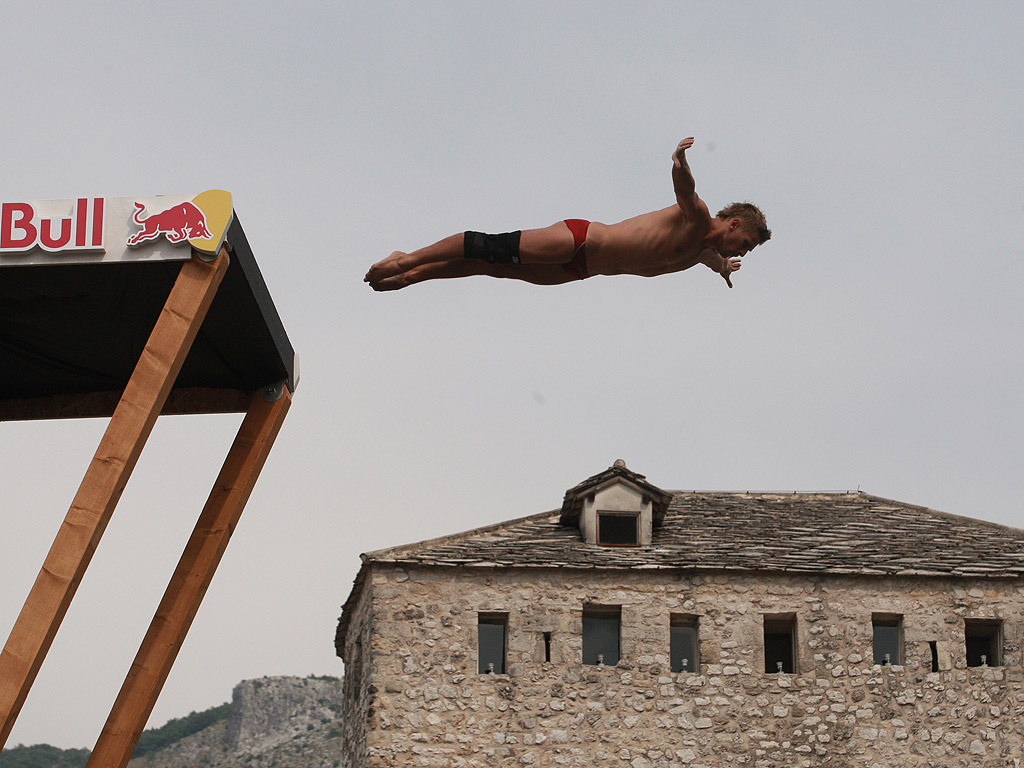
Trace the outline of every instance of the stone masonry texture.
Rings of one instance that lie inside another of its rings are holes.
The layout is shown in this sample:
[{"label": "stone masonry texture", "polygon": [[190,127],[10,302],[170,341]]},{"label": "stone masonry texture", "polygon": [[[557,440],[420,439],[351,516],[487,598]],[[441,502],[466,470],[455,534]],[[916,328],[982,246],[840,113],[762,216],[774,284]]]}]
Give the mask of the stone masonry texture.
[{"label": "stone masonry texture", "polygon": [[[811,766],[1020,768],[1024,742],[1024,670],[1021,647],[1024,622],[1024,589],[1019,578],[985,578],[558,568],[483,568],[369,562],[355,604],[347,605],[344,765],[348,768],[381,768],[385,766],[658,768],[799,767]],[[615,667],[582,665],[582,613],[585,605],[621,606],[621,660]],[[792,674],[765,673],[763,642],[764,615],[795,615],[796,669]],[[507,674],[477,674],[477,625],[479,613],[507,613]],[[966,667],[964,618],[1002,620],[1002,666]],[[669,625],[673,613],[698,618],[700,667],[689,673],[669,670]],[[902,615],[904,664],[875,666],[872,655],[872,614]],[[545,661],[545,632],[550,638],[550,661]]]}]

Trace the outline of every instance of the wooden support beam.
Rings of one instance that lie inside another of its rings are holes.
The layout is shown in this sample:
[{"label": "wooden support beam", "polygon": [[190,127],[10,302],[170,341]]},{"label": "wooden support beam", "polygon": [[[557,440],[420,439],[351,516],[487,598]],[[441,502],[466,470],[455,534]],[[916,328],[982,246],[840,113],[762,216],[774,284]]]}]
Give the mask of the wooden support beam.
[{"label": "wooden support beam", "polygon": [[226,271],[229,259],[225,248],[214,262],[204,262],[195,257],[184,263],[63,522],[0,656],[0,749],[4,745],[111,516]]},{"label": "wooden support beam", "polygon": [[87,768],[123,768],[128,762],[212,579],[290,406],[291,395],[286,386],[281,385],[279,398],[272,402],[265,400],[262,391],[254,396],[201,515],[189,540],[87,764]]}]

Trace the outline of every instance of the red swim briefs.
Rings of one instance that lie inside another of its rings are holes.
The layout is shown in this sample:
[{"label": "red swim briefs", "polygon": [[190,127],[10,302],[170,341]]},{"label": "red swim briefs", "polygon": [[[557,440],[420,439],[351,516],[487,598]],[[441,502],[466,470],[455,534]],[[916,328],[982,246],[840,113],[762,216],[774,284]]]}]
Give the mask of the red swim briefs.
[{"label": "red swim briefs", "polygon": [[563,269],[580,280],[586,279],[591,276],[587,267],[585,248],[586,237],[590,222],[586,220],[576,219],[568,219],[563,221],[572,233],[574,241],[574,251],[572,261],[562,264]]}]

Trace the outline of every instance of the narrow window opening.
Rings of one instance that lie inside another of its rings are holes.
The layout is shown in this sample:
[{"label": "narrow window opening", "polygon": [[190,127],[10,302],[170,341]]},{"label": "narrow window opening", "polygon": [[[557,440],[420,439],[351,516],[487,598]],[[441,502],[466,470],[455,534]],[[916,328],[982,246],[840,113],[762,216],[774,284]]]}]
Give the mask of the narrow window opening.
[{"label": "narrow window opening", "polygon": [[598,512],[598,544],[605,546],[639,546],[639,516],[635,514],[621,514]]},{"label": "narrow window opening", "polygon": [[931,657],[931,671],[934,673],[940,671],[938,658],[937,641],[930,641],[929,645]]},{"label": "narrow window opening", "polygon": [[478,673],[483,674],[505,674],[506,641],[508,618],[508,613],[479,613],[478,618]]},{"label": "narrow window opening", "polygon": [[698,616],[674,614],[670,616],[670,663],[672,672],[695,673],[699,671]]},{"label": "narrow window opening", "polygon": [[874,664],[884,666],[903,664],[902,643],[902,616],[894,614],[872,614],[873,640],[873,658]]},{"label": "narrow window opening", "polygon": [[551,662],[551,646],[552,632],[543,632],[544,648],[544,662]]},{"label": "narrow window opening", "polygon": [[965,619],[965,642],[967,667],[1002,666],[1002,621],[997,619]]},{"label": "narrow window opening", "polygon": [[583,663],[590,665],[614,666],[618,663],[620,655],[620,640],[621,606],[585,606],[583,610],[582,624],[583,628]]},{"label": "narrow window opening", "polygon": [[764,615],[764,645],[765,667],[766,673],[795,673],[795,654],[796,618],[794,614]]}]

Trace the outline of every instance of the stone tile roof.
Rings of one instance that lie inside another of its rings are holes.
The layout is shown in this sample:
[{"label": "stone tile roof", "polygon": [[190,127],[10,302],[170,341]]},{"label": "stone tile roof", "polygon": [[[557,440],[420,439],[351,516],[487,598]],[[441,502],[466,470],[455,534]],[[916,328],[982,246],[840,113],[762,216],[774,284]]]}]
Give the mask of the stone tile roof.
[{"label": "stone tile roof", "polygon": [[584,543],[576,526],[559,524],[560,511],[549,512],[433,540],[363,554],[364,563],[399,563],[440,566],[734,570],[902,576],[1021,578],[1024,574],[1024,530],[957,516],[860,493],[756,493],[672,491],[664,522],[654,529],[652,545],[644,548],[595,546]]},{"label": "stone tile roof", "polygon": [[662,570],[751,571],[889,576],[976,578],[1024,578],[1024,531],[860,493],[757,493],[668,491],[671,498],[662,524],[654,527],[651,547],[611,547],[585,544],[577,526],[560,524],[561,509],[423,542],[366,553],[338,625],[335,645],[343,656],[345,635],[370,564],[437,566]]}]

